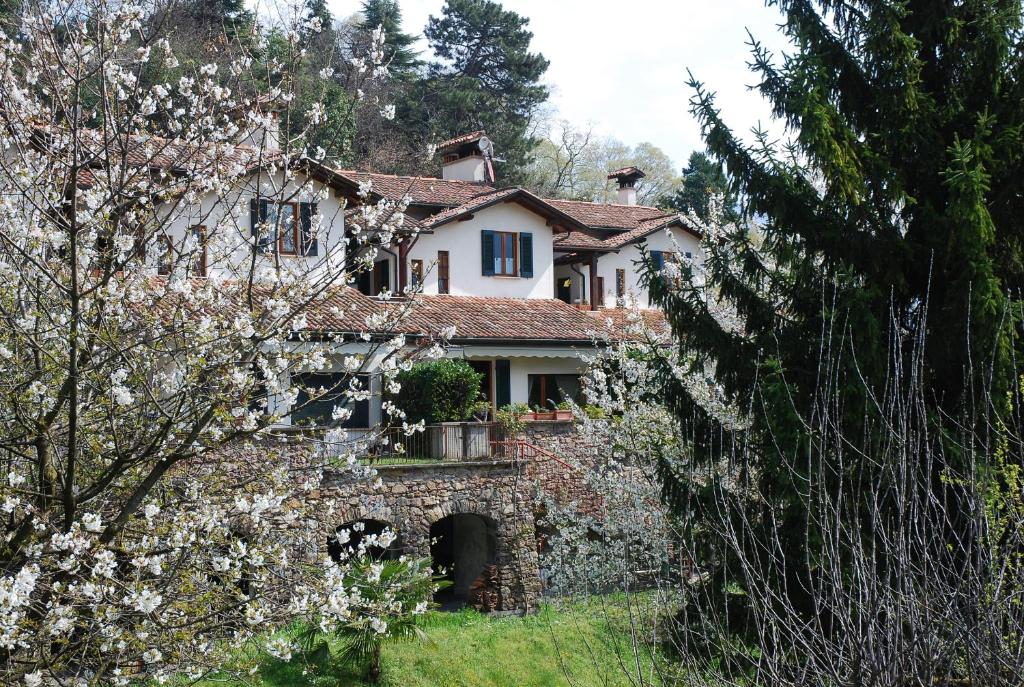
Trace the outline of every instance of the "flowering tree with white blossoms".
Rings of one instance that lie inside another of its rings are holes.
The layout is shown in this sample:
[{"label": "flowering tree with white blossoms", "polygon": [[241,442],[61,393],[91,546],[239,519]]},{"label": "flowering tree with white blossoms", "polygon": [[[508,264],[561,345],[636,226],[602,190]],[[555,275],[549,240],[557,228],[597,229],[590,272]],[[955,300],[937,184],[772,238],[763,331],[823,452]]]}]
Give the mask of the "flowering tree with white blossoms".
[{"label": "flowering tree with white blossoms", "polygon": [[[313,556],[324,544],[310,539],[304,494],[317,487],[324,470],[356,465],[359,445],[347,440],[342,424],[369,391],[361,374],[373,360],[386,390],[396,391],[395,375],[410,363],[398,331],[408,306],[354,298],[346,287],[401,230],[403,203],[364,203],[341,233],[343,206],[331,191],[331,170],[312,152],[275,133],[277,119],[293,115],[290,73],[307,57],[300,37],[316,30],[300,12],[282,12],[297,23],[285,29],[289,55],[261,61],[259,36],[252,49],[231,45],[227,68],[209,64],[186,73],[144,6],[113,0],[39,0],[25,3],[17,22],[0,33],[0,516],[0,684],[119,684],[183,674],[198,676],[219,666],[238,646],[281,624],[312,615],[348,594]],[[266,430],[300,408],[300,391],[309,401],[336,399],[333,424],[322,441],[296,449],[269,436]],[[331,388],[301,389],[298,375],[332,368],[348,373]],[[322,109],[309,107],[307,129],[316,128]],[[372,68],[365,78],[381,78],[387,69]],[[149,84],[153,72],[176,77]],[[309,560],[292,560],[295,551],[310,551]]]}]

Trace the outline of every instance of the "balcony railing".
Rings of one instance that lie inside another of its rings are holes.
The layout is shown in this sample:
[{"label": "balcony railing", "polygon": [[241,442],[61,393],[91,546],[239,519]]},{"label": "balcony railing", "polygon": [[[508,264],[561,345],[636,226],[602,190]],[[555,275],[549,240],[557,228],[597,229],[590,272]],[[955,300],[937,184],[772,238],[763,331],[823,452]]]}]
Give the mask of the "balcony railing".
[{"label": "balcony railing", "polygon": [[[463,422],[459,423],[446,423],[426,426],[423,431],[407,435],[401,428],[348,429],[345,441],[332,448],[339,453],[354,452],[359,456],[360,463],[367,465],[407,465],[447,462],[469,462],[499,460],[509,460],[515,458],[503,442],[499,426],[492,422]],[[313,428],[297,432],[310,437],[321,433]]]}]

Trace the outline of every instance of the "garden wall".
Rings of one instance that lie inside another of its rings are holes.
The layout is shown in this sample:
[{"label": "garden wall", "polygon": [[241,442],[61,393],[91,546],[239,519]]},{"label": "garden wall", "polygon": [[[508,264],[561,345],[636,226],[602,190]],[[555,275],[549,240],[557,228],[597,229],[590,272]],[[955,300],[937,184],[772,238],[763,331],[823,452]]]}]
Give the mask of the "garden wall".
[{"label": "garden wall", "polygon": [[[406,554],[418,557],[431,557],[431,527],[449,516],[471,514],[483,518],[495,535],[494,563],[497,567],[500,588],[498,610],[532,610],[536,607],[540,586],[535,538],[532,483],[525,473],[525,466],[506,462],[480,462],[390,466],[377,467],[379,479],[376,484],[347,475],[329,477],[312,498],[320,502],[318,525],[321,529],[319,537],[326,552],[327,540],[341,526],[358,520],[372,520],[387,523],[398,533],[400,547]],[[482,561],[479,550],[464,555],[463,560]],[[477,546],[476,538],[465,546]],[[460,579],[467,573],[461,570]]]}]

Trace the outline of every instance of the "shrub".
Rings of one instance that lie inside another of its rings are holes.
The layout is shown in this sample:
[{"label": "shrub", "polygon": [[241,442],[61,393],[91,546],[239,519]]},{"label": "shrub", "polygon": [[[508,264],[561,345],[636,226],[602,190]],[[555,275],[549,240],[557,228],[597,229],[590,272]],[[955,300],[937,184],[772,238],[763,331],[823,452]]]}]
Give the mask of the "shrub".
[{"label": "shrub", "polygon": [[465,361],[460,359],[443,359],[417,364],[399,376],[402,392],[395,402],[407,415],[410,422],[424,421],[430,423],[463,421],[469,419],[482,405],[480,387],[484,376],[476,371]]},{"label": "shrub", "polygon": [[523,415],[530,412],[529,405],[522,403],[507,405],[498,410],[496,414],[496,420],[501,428],[505,437],[510,438],[522,433],[525,429],[525,422],[522,418]]}]

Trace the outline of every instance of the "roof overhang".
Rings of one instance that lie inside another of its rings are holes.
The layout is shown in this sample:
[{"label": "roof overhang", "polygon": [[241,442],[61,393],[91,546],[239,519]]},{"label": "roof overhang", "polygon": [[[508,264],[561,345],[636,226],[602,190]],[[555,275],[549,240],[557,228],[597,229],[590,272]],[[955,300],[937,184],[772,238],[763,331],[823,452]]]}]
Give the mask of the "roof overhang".
[{"label": "roof overhang", "polygon": [[537,196],[521,188],[517,188],[506,193],[496,192],[491,197],[482,199],[477,202],[470,202],[453,209],[451,213],[435,222],[425,221],[424,224],[436,228],[465,218],[479,211],[495,205],[506,203],[516,203],[546,219],[549,225],[556,229],[562,228],[570,230],[576,230],[593,236],[594,232],[586,225],[546,202]]}]

